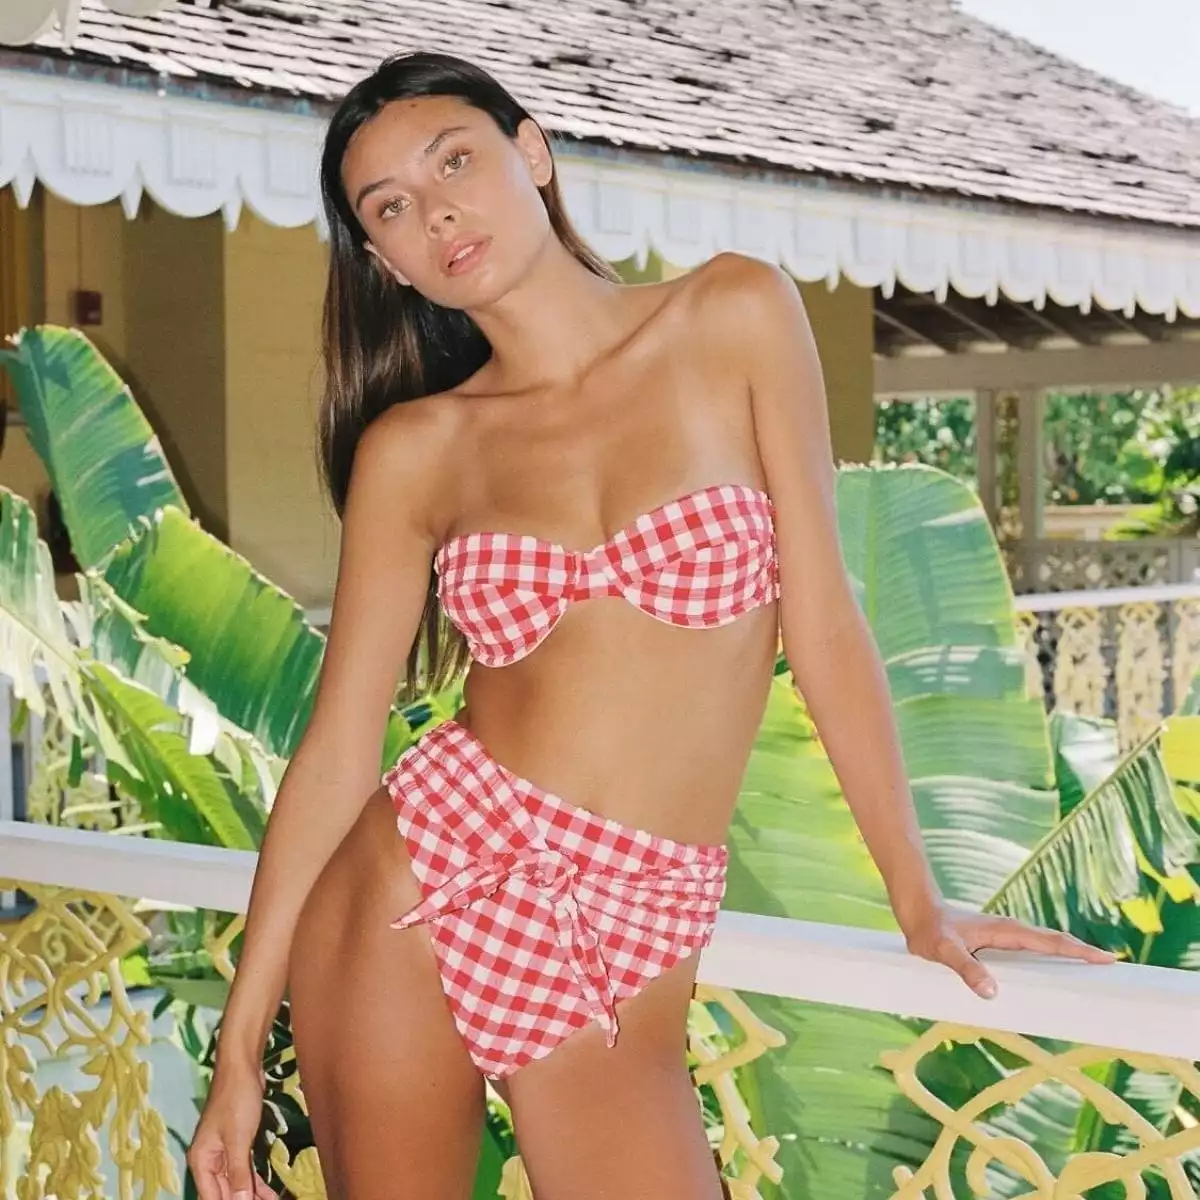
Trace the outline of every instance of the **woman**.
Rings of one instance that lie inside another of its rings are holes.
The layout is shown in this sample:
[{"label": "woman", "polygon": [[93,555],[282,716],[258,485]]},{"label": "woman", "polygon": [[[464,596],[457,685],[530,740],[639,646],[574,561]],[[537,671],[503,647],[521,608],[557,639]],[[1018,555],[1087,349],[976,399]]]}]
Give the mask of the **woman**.
[{"label": "woman", "polygon": [[[457,1200],[470,1194],[485,1113],[484,1076],[494,1079],[511,1105],[523,1159],[537,1200],[716,1200],[722,1193],[685,1063],[685,1021],[700,949],[708,942],[725,881],[725,836],[771,680],[779,633],[913,953],[945,963],[985,997],[995,983],[972,952],[987,945],[1106,959],[1075,940],[1001,919],[952,913],[941,901],[922,852],[878,654],[848,585],[836,538],[831,447],[819,363],[796,287],[780,269],[729,253],[672,282],[625,287],[568,223],[543,130],[487,73],[449,56],[412,53],[389,61],[351,91],[330,123],[321,170],[332,257],[324,318],[327,383],[321,426],[326,479],[344,526],[331,629],[314,712],[275,802],[255,882],[238,976],[228,1002],[211,1091],[189,1157],[203,1200],[269,1194],[249,1166],[262,1095],[261,1048],[287,982],[299,1062],[326,1182],[334,1200]],[[409,693],[451,682],[470,654],[464,708],[378,775],[384,724],[406,654]]]}]

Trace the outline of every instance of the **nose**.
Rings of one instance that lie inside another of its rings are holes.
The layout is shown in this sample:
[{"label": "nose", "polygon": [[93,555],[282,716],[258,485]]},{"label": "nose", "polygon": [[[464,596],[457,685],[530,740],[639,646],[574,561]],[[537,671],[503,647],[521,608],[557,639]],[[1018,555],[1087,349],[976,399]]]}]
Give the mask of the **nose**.
[{"label": "nose", "polygon": [[426,219],[428,230],[432,236],[440,237],[446,228],[453,226],[457,220],[457,212],[453,205],[442,199],[438,198],[430,202],[426,211]]}]

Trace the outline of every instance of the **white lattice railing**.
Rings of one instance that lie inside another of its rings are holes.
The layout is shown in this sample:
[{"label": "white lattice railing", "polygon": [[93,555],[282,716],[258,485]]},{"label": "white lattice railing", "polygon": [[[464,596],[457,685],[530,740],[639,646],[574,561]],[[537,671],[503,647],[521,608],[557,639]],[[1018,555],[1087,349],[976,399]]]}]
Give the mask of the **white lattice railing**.
[{"label": "white lattice railing", "polygon": [[1181,538],[1142,538],[1125,540],[1058,538],[1020,539],[1006,550],[1017,591],[1028,593],[1144,586],[1200,582],[1200,540]]},{"label": "white lattice railing", "polygon": [[1200,582],[1016,596],[1018,628],[1025,646],[1030,691],[1045,698],[1048,708],[1117,720],[1124,746],[1135,744],[1179,706],[1200,669]]},{"label": "white lattice railing", "polygon": [[[779,1178],[775,1156],[783,1130],[752,1130],[728,1082],[733,1065],[777,1049],[782,1038],[754,1018],[729,988],[919,1017],[935,1022],[924,1037],[882,1059],[902,1091],[943,1125],[943,1134],[916,1173],[898,1168],[894,1200],[950,1195],[950,1158],[958,1141],[973,1143],[978,1164],[1001,1163],[1035,1188],[1023,1194],[1050,1200],[1112,1178],[1132,1181],[1141,1169],[1155,1168],[1171,1183],[1173,1200],[1195,1197],[1181,1159],[1200,1150],[1200,1126],[1194,1121],[1163,1135],[1085,1068],[1121,1058],[1144,1070],[1172,1074],[1194,1107],[1200,1104],[1200,1020],[1200,974],[1124,964],[1093,967],[1021,955],[988,956],[1001,987],[997,999],[984,1002],[945,969],[912,958],[897,935],[725,911],[700,966],[701,996],[725,1005],[746,1034],[745,1041],[724,1059],[701,1056],[697,1080],[712,1083],[726,1105],[727,1154],[742,1163],[731,1183],[735,1198],[753,1200],[761,1177]],[[121,1143],[151,1143],[124,1168],[140,1178],[155,1164],[161,1194],[175,1194],[178,1177],[136,1059],[149,1040],[145,1013],[131,1002],[116,964],[147,932],[126,896],[204,910],[241,913],[247,903],[256,856],[252,853],[0,821],[0,878],[18,882],[36,903],[32,911],[0,923],[0,1032],[7,1047],[49,1028],[46,1012],[58,1023],[61,1050],[82,1052],[107,1066],[100,1079],[126,1080],[103,1105],[91,1098],[86,1109],[121,1125]],[[1134,1148],[1123,1155],[1078,1155],[1055,1176],[1028,1146],[1019,1153],[984,1120],[997,1105],[1010,1105],[1049,1079],[1102,1103],[1105,1122],[1127,1126]],[[947,1111],[919,1080],[920,1060],[946,1042],[988,1039],[1023,1060],[990,1095],[982,1094],[958,1111]],[[69,1153],[56,1110],[26,1135],[23,1153],[44,1164]],[[324,1194],[313,1161],[278,1164],[298,1200],[318,1200]],[[87,987],[109,994],[106,1021],[81,1024],[67,1002]],[[12,1131],[0,1129],[0,1183],[21,1171]],[[1044,1037],[1077,1043],[1066,1051],[1047,1050],[1029,1038]],[[9,1049],[10,1078],[23,1086],[25,1073]],[[65,1189],[59,1200],[81,1200],[89,1191]],[[502,1194],[522,1197],[518,1180]],[[76,1120],[72,1137],[88,1134]]]}]

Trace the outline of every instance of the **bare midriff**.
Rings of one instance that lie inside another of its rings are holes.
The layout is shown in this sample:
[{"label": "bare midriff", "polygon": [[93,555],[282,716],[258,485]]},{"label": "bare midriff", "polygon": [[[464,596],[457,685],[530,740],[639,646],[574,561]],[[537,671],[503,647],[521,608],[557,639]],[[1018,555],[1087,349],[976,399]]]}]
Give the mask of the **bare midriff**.
[{"label": "bare midriff", "polygon": [[618,597],[601,597],[573,604],[544,642],[520,661],[497,669],[472,664],[465,685],[464,705],[455,719],[471,730],[499,763],[543,789],[593,813],[679,841],[709,844],[724,843],[751,748],[761,721],[776,654],[778,606],[774,601],[721,626],[703,629],[674,627],[647,615]]}]

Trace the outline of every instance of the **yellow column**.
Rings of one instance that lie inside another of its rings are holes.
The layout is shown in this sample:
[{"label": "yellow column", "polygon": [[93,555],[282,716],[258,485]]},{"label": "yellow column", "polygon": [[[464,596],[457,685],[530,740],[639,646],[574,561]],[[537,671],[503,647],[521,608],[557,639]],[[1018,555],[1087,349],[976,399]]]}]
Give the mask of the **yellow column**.
[{"label": "yellow column", "polygon": [[[29,208],[20,209],[10,187],[0,190],[0,341],[43,319],[42,198],[39,188]],[[8,409],[0,451],[0,484],[16,492],[30,502],[40,515],[49,484],[48,476],[27,438],[16,408],[16,397],[5,372],[0,371],[0,403]]]},{"label": "yellow column", "polygon": [[226,436],[230,545],[305,606],[328,604],[332,593],[338,549],[338,526],[320,491],[316,455],[316,416],[320,387],[320,314],[326,271],[326,249],[311,226],[294,229],[275,228],[244,212],[235,232],[225,234],[225,350],[227,422]]},{"label": "yellow column", "polygon": [[831,292],[824,283],[801,283],[801,292],[817,343],[825,380],[835,458],[845,461],[868,462],[872,456],[875,438],[874,375],[874,302],[872,289],[858,287],[844,280]]},{"label": "yellow column", "polygon": [[228,421],[225,370],[224,227],[218,214],[194,219],[176,216],[145,199],[136,218],[121,225],[126,362],[123,375],[157,433],[194,516],[215,536],[228,539],[229,523],[226,438]]}]

